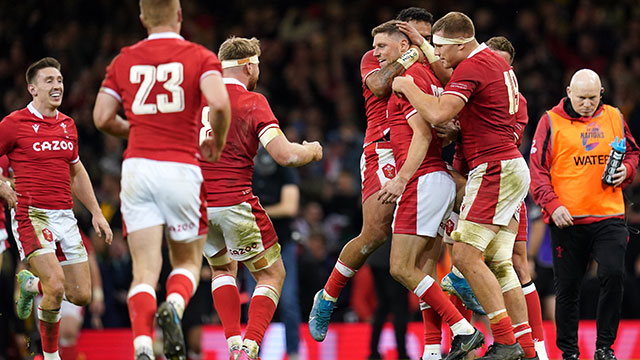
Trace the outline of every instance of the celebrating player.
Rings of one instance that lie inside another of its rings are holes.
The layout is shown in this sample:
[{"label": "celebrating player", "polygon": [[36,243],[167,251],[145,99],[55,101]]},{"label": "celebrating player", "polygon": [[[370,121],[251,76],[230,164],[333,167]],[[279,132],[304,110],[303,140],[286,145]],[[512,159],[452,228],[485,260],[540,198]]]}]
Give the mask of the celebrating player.
[{"label": "celebrating player", "polygon": [[26,269],[17,274],[20,290],[17,311],[19,318],[26,319],[31,314],[34,296],[41,292],[43,296],[38,311],[44,360],[59,360],[58,339],[60,324],[60,309],[63,297],[72,303],[82,306],[91,301],[91,285],[87,253],[78,230],[77,223],[72,211],[73,203],[72,192],[92,214],[92,223],[96,232],[109,244],[112,239],[112,232],[102,213],[94,194],[90,179],[78,155],[78,137],[73,119],[58,111],[65,90],[59,62],[55,58],[46,57],[30,65],[26,73],[28,88],[33,100],[23,109],[13,112],[0,122],[0,156],[7,154],[14,172],[17,197],[17,203],[12,212],[13,232],[21,258],[27,260],[37,277]]},{"label": "celebrating player", "polygon": [[[156,312],[156,297],[155,290],[162,264],[161,248],[164,229],[168,232],[172,271],[166,283],[167,299],[157,309],[157,321],[163,331],[164,351],[168,359],[186,359],[185,345],[180,323],[184,310],[196,288],[202,262],[202,253],[206,231],[206,205],[202,173],[197,159],[198,145],[196,116],[203,95],[210,109],[208,121],[214,130],[214,137],[205,139],[201,146],[203,155],[209,160],[217,160],[224,145],[230,117],[228,96],[222,80],[220,63],[214,53],[201,46],[185,40],[179,35],[182,19],[182,11],[178,0],[140,0],[140,18],[148,33],[148,38],[123,49],[109,66],[94,108],[94,122],[99,129],[111,135],[128,138],[128,146],[125,152],[122,171],[121,209],[123,221],[132,258],[133,279],[128,296],[128,305],[134,337],[136,359],[154,359],[152,348],[153,319]],[[122,103],[128,122],[116,114]]]},{"label": "celebrating player", "polygon": [[[212,294],[217,312],[221,318],[228,344],[231,359],[258,359],[259,349],[262,339],[276,309],[285,275],[285,271],[280,254],[280,247],[273,225],[256,197],[252,193],[251,185],[254,163],[259,144],[263,145],[278,164],[285,166],[299,166],[322,159],[322,148],[318,142],[298,144],[289,142],[281,130],[278,122],[264,96],[254,91],[259,77],[259,40],[231,37],[222,44],[219,51],[226,86],[230,97],[233,117],[225,150],[216,164],[201,162],[206,183],[208,207],[209,231],[205,248],[205,254],[213,271]],[[238,261],[242,262],[256,279],[257,285],[251,299],[247,329],[243,341],[240,330],[240,301],[235,279]],[[211,130],[205,116],[210,111],[205,105],[202,112],[203,126],[200,133],[204,138]]]}]

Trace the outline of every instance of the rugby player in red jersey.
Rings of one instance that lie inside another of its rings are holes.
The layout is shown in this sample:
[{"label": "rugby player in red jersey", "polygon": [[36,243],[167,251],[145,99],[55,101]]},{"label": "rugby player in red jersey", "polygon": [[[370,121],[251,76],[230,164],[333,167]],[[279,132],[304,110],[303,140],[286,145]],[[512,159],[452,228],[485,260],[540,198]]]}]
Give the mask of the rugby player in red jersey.
[{"label": "rugby player in red jersey", "polygon": [[[458,228],[452,235],[456,242],[453,248],[453,263],[461,270],[490,319],[495,342],[484,358],[518,359],[523,355],[527,358],[535,358],[536,354],[527,321],[525,300],[516,274],[511,263],[512,250],[518,227],[518,209],[527,193],[530,180],[527,166],[513,140],[513,132],[519,97],[516,77],[509,65],[485,45],[477,43],[472,21],[462,13],[452,12],[437,21],[433,27],[435,52],[446,67],[454,68],[453,74],[441,97],[434,97],[421,91],[408,76],[394,79],[393,90],[406,96],[425,120],[433,125],[445,124],[454,116],[459,116],[464,156],[471,169],[462,205]],[[513,333],[522,334],[521,344],[525,345],[523,352]],[[505,301],[511,312],[507,314]],[[515,330],[510,326],[513,319]]]},{"label": "rugby player in red jersey", "polygon": [[[209,231],[204,251],[212,270],[212,297],[225,331],[231,359],[258,359],[259,349],[262,339],[276,309],[285,275],[285,271],[280,254],[280,246],[272,223],[252,191],[251,185],[255,156],[261,143],[277,163],[283,166],[299,166],[322,159],[322,146],[317,142],[290,143],[280,128],[278,121],[264,96],[254,91],[259,77],[259,57],[261,53],[258,39],[231,37],[222,44],[219,51],[224,77],[232,108],[232,120],[227,139],[227,146],[216,164],[201,161],[207,193]],[[237,262],[242,262],[256,280],[257,284],[250,303],[247,328],[243,340],[240,331],[240,300],[236,282]],[[205,139],[212,130],[207,120],[208,106],[203,106],[202,113],[201,139]]]},{"label": "rugby player in red jersey", "polygon": [[[12,212],[13,233],[21,258],[26,259],[37,277],[27,270],[21,271],[18,275],[20,291],[16,314],[23,320],[31,314],[34,296],[41,292],[43,296],[38,312],[44,359],[49,360],[59,359],[58,346],[61,304],[64,296],[69,302],[82,306],[91,301],[91,284],[86,250],[78,231],[77,222],[72,212],[73,202],[71,194],[75,195],[91,213],[93,227],[109,244],[112,239],[112,232],[98,205],[90,179],[78,155],[78,139],[74,120],[57,110],[63,99],[64,87],[59,61],[48,56],[30,65],[26,73],[28,90],[33,99],[25,108],[11,113],[0,122],[0,156],[6,154],[14,171],[17,203]],[[0,186],[7,187],[6,183]]]},{"label": "rugby player in red jersey", "polygon": [[[432,308],[452,329],[454,337],[447,359],[461,359],[468,353],[484,343],[484,335],[475,329],[456,309],[441,290],[436,281],[435,266],[440,254],[441,238],[438,234],[441,222],[447,219],[453,207],[455,196],[455,184],[441,155],[442,144],[434,129],[423,120],[412,105],[404,98],[393,96],[388,101],[387,111],[394,157],[399,169],[395,177],[384,184],[378,194],[377,199],[384,203],[397,203],[392,226],[393,232],[390,259],[390,271],[392,276]],[[397,28],[397,21],[389,21],[373,29],[374,43],[374,54],[382,63],[394,60],[410,47],[409,39]],[[404,76],[412,76],[416,84],[423,92],[438,96],[442,91],[442,85],[436,78],[431,69],[419,63],[415,63],[406,70]],[[429,274],[424,272],[420,263],[423,256],[432,264]]]},{"label": "rugby player in red jersey", "polygon": [[433,53],[433,49],[429,43],[431,36],[431,25],[434,17],[425,9],[412,7],[402,10],[396,18],[402,22],[397,23],[398,28],[408,36],[414,45],[420,46],[420,50],[413,48],[409,49],[399,58],[390,61],[382,62],[374,56],[374,51],[370,50],[362,56],[360,69],[363,83],[362,87],[367,121],[363,153],[361,161],[363,225],[360,234],[345,245],[333,270],[324,288],[317,292],[309,319],[309,329],[312,336],[316,341],[323,341],[327,333],[330,318],[336,301],[342,289],[364,263],[370,254],[378,248],[391,235],[391,225],[394,207],[394,203],[383,204],[374,196],[380,189],[382,185],[394,177],[396,173],[396,166],[389,137],[389,127],[386,114],[392,79],[396,76],[401,75],[406,69],[423,56],[427,59],[434,71],[442,81],[447,82],[451,70],[445,70]]},{"label": "rugby player in red jersey", "polygon": [[[206,231],[206,204],[202,173],[198,161],[198,122],[196,118],[203,95],[210,107],[209,120],[214,131],[214,137],[206,139],[201,146],[203,155],[210,160],[217,160],[224,145],[230,119],[229,99],[222,80],[220,62],[214,53],[201,46],[185,40],[180,35],[182,13],[179,0],[140,0],[140,19],[149,34],[148,38],[122,49],[109,66],[97,97],[93,113],[96,127],[111,135],[129,138],[123,161],[120,199],[123,224],[132,258],[133,279],[128,296],[128,305],[134,338],[136,359],[153,359],[152,342],[154,313],[163,332],[164,352],[168,359],[186,359],[185,343],[181,328],[181,320],[184,310],[195,290],[200,272]],[[161,248],[165,229],[168,234],[172,270],[166,284],[167,300],[156,309],[156,288],[162,264]],[[127,120],[116,114],[122,105]]]}]

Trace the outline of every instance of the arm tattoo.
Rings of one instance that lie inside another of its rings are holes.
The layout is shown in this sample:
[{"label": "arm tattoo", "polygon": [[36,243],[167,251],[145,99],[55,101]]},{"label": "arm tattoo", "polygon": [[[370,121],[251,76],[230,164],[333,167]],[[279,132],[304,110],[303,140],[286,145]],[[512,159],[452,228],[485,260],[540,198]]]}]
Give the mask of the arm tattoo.
[{"label": "arm tattoo", "polygon": [[406,69],[399,63],[395,61],[385,66],[379,71],[371,75],[376,77],[377,83],[381,85],[386,90],[383,92],[387,93],[391,90],[392,82],[395,77],[401,75]]}]

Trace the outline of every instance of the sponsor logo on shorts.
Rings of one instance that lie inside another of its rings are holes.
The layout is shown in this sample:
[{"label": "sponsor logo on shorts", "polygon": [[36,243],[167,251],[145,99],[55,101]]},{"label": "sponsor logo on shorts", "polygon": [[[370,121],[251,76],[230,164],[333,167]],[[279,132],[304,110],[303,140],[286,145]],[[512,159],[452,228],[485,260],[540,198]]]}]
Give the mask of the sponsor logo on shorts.
[{"label": "sponsor logo on shorts", "polygon": [[44,239],[50,242],[52,242],[54,241],[52,232],[49,229],[45,228],[42,231]]},{"label": "sponsor logo on shorts", "polygon": [[73,150],[74,147],[73,142],[69,141],[61,140],[63,141],[56,140],[51,141],[34,142],[32,146],[34,151],[38,152],[43,151],[56,151]]},{"label": "sponsor logo on shorts", "polygon": [[396,167],[390,164],[386,164],[382,169],[384,176],[389,179],[393,179],[394,178],[396,174]]},{"label": "sponsor logo on shorts", "polygon": [[193,230],[196,226],[196,224],[190,223],[184,223],[186,224],[172,225],[168,226],[169,231],[172,232],[177,232],[188,231]]},{"label": "sponsor logo on shorts", "polygon": [[246,254],[258,248],[258,243],[254,243],[241,248],[239,248],[229,249],[229,253],[232,255],[237,256]]}]

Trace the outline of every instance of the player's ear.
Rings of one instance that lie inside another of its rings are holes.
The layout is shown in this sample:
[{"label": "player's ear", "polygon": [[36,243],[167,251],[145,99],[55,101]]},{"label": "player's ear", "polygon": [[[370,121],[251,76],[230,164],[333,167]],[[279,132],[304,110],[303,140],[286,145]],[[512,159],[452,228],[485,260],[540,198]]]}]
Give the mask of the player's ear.
[{"label": "player's ear", "polygon": [[147,26],[146,24],[143,16],[141,12],[141,14],[139,16],[140,21],[144,28],[145,28],[146,30]]},{"label": "player's ear", "polygon": [[183,19],[182,9],[180,8],[179,7],[177,13],[178,23],[182,23]]},{"label": "player's ear", "polygon": [[29,83],[27,87],[29,93],[33,96],[37,96],[37,90],[35,84]]}]

